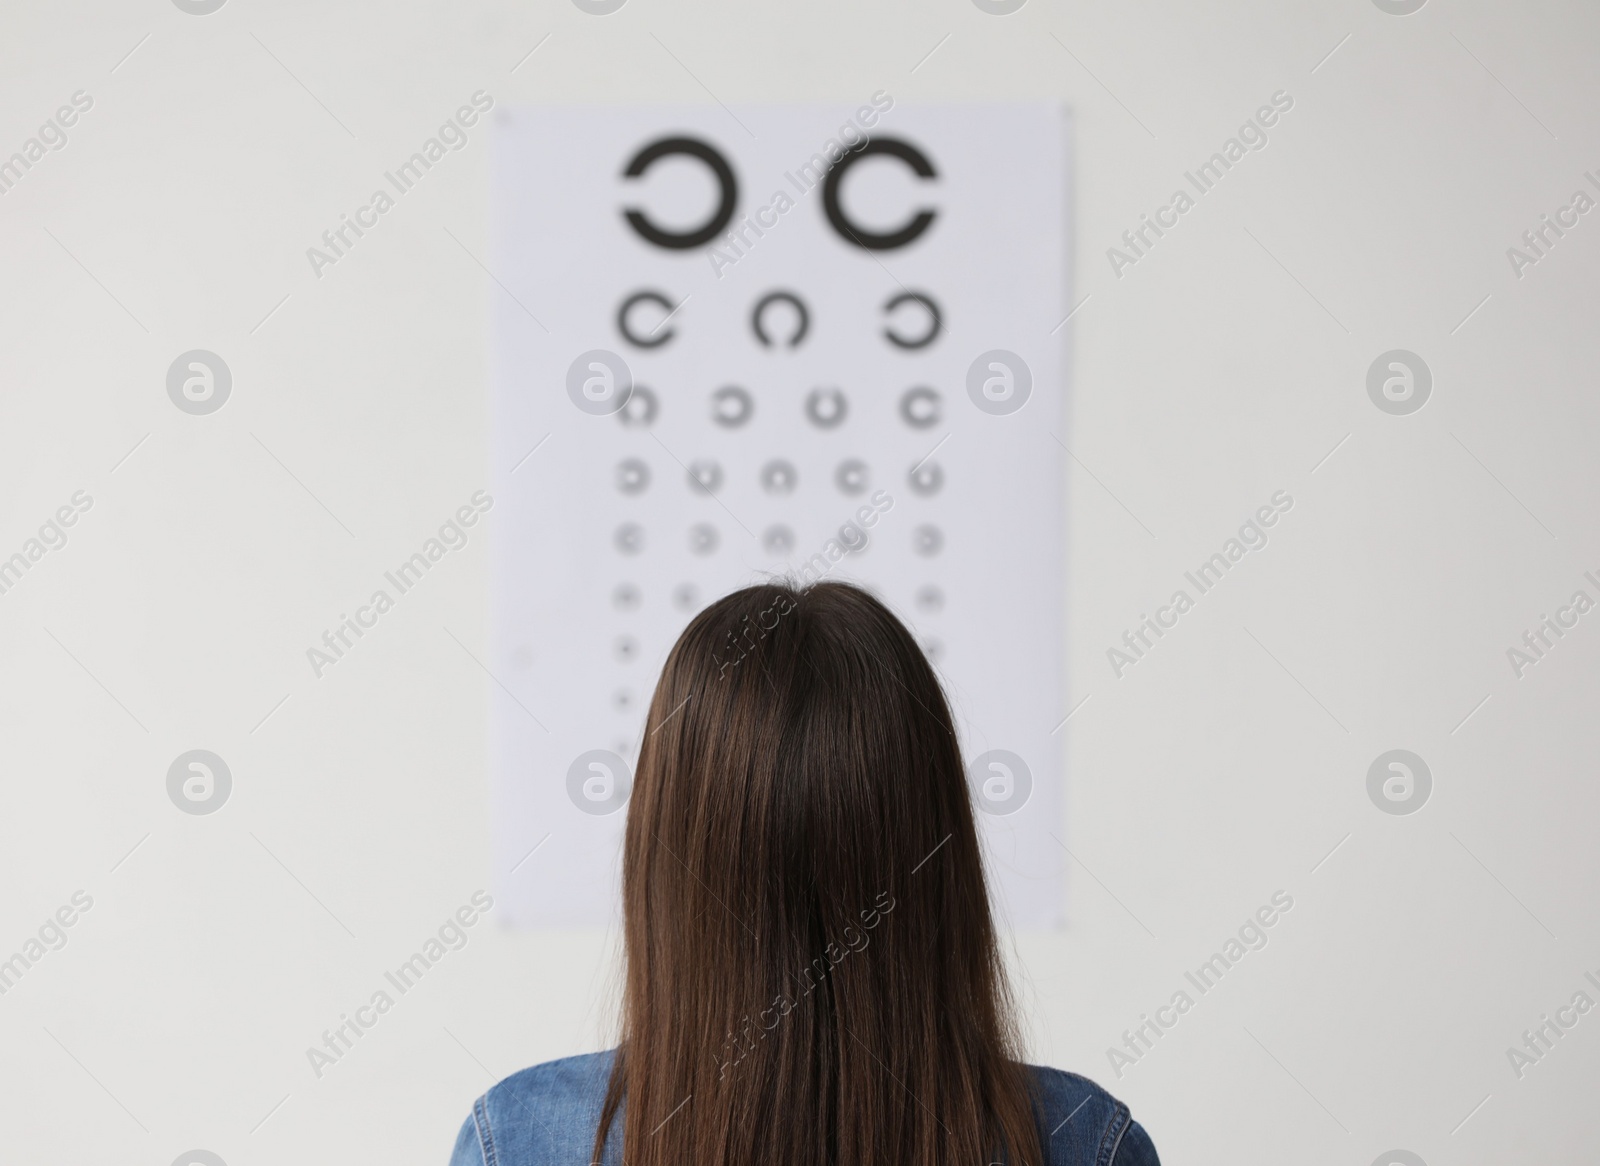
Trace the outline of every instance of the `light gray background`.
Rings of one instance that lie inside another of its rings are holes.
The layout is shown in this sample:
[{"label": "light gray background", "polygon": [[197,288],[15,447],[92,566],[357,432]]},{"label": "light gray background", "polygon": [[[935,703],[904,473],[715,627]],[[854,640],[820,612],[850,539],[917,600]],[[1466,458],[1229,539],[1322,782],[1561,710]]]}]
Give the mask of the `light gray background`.
[{"label": "light gray background", "polygon": [[[0,19],[0,153],[9,154],[79,88],[95,107],[0,203],[0,551],[10,554],[77,489],[95,498],[69,539],[0,599],[1,955],[82,888],[95,905],[0,1001],[0,1154],[13,1161],[166,1163],[204,1146],[233,1166],[308,1159],[440,1163],[471,1100],[499,1074],[605,1042],[615,937],[592,933],[507,934],[485,922],[319,1081],[304,1053],[487,879],[482,635],[487,535],[451,557],[321,681],[311,679],[304,650],[485,479],[485,326],[484,221],[486,132],[448,158],[335,268],[315,280],[303,253],[478,88],[506,101],[734,101],[1063,97],[1075,109],[1078,214],[1067,595],[1069,687],[1087,699],[1066,727],[1069,930],[1014,938],[1036,1059],[1094,1075],[1130,1102],[1170,1161],[1366,1163],[1398,1146],[1437,1164],[1576,1159],[1596,1145],[1600,1015],[1589,1015],[1519,1080],[1504,1053],[1597,970],[1593,613],[1519,681],[1504,651],[1600,567],[1594,536],[1594,215],[1517,280],[1504,252],[1598,167],[1593,70],[1600,13],[1590,5],[1431,3],[1403,18],[1359,0],[1304,5],[1030,4],[1001,19],[967,3],[690,6],[639,0],[602,19],[567,4],[274,5],[234,0],[206,18],[149,3],[8,7]],[[1247,560],[1119,681],[1105,650],[1278,489],[1297,499],[1265,550]],[[1270,138],[1120,280],[1103,253],[1279,88],[1296,99]],[[1270,935],[1119,1081],[1104,1052],[1280,888],[1295,904]],[[1382,414],[1365,396],[1366,366],[1391,347],[1418,351],[1434,370],[1433,400],[1409,418]],[[179,413],[164,394],[167,365],[191,347],[222,353],[234,375],[233,400],[209,418]],[[227,759],[234,790],[217,815],[182,815],[165,797],[166,766],[196,747]],[[1366,798],[1367,765],[1394,747],[1426,758],[1435,788],[1419,814],[1384,815]],[[561,291],[529,280],[512,289],[532,306]]]}]

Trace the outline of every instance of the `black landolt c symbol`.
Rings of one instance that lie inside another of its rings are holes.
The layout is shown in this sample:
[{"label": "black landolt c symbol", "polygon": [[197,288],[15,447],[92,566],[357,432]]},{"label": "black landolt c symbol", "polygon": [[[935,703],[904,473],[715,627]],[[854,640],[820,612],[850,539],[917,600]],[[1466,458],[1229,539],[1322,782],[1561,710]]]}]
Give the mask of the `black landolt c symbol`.
[{"label": "black landolt c symbol", "polygon": [[921,179],[930,179],[937,176],[932,164],[918,148],[899,138],[878,137],[872,139],[858,151],[846,153],[827,173],[823,187],[823,205],[829,223],[844,240],[866,250],[890,250],[907,245],[923,234],[934,221],[936,211],[923,209],[897,230],[881,233],[869,231],[853,223],[840,205],[840,187],[850,167],[865,158],[877,154],[885,154],[901,160]]},{"label": "black landolt c symbol", "polygon": [[717,180],[720,190],[720,200],[717,210],[702,226],[686,232],[666,231],[656,226],[637,208],[626,208],[623,215],[638,234],[652,244],[666,249],[683,250],[698,247],[714,239],[730,222],[736,208],[738,193],[737,179],[727,161],[716,148],[701,140],[687,137],[666,137],[652,142],[634,155],[623,173],[624,178],[639,178],[659,159],[674,155],[687,155],[703,162]]}]

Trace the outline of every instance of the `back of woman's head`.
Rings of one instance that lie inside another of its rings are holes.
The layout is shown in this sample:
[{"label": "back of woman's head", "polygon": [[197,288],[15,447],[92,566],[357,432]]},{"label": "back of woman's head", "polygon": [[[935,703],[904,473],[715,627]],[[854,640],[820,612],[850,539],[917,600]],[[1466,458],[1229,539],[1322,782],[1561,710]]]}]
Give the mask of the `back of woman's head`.
[{"label": "back of woman's head", "polygon": [[649,709],[627,822],[623,872],[626,978],[620,1050],[596,1144],[596,1161],[619,1103],[626,1102],[626,1166],[981,1166],[1000,1159],[1037,1166],[1041,1157],[1000,963],[970,802],[952,719],[935,674],[905,627],[877,599],[850,585],[819,583],[803,589],[767,584],[732,593],[695,616],[669,655]]}]

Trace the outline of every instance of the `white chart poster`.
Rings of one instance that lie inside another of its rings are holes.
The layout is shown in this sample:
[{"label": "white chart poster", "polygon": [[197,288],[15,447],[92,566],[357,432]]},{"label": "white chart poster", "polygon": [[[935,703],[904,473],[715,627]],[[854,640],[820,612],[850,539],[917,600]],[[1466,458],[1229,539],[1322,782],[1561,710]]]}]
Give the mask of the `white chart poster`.
[{"label": "white chart poster", "polygon": [[627,793],[650,695],[667,651],[691,615],[723,593],[774,576],[846,579],[868,586],[911,626],[943,679],[959,726],[1000,911],[1016,927],[1058,924],[1066,857],[1059,843],[1063,744],[1063,477],[1069,253],[1069,123],[1057,104],[904,105],[882,91],[853,106],[511,108],[498,113],[492,163],[493,487],[496,533],[489,649],[495,896],[508,917],[522,926],[604,925],[615,919]]}]

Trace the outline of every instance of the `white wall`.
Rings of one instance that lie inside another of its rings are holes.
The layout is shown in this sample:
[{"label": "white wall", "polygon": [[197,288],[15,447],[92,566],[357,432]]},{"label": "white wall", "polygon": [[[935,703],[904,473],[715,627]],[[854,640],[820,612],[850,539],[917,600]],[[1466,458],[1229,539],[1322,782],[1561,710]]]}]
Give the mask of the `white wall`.
[{"label": "white wall", "polygon": [[[1093,1075],[1129,1101],[1171,1161],[1365,1163],[1398,1146],[1431,1164],[1573,1159],[1599,1141],[1600,1015],[1587,1017],[1519,1079],[1505,1050],[1600,972],[1592,765],[1600,615],[1587,616],[1519,680],[1505,651],[1600,569],[1594,533],[1597,216],[1588,216],[1518,279],[1505,250],[1600,171],[1593,73],[1600,14],[1593,6],[1434,1],[1402,18],[1362,1],[1027,6],[998,18],[963,0],[921,4],[694,5],[637,0],[600,19],[566,2],[322,6],[234,0],[204,18],[144,3],[10,7],[0,18],[0,152],[10,153],[80,88],[94,105],[0,203],[0,550],[9,555],[79,489],[94,503],[0,602],[0,957],[82,889],[94,904],[0,1000],[0,1156],[13,1161],[166,1163],[197,1146],[236,1166],[305,1159],[440,1163],[468,1106],[495,1076],[604,1042],[615,943],[602,933],[512,934],[484,923],[320,1080],[304,1053],[487,879],[483,674],[452,637],[481,646],[487,561],[479,538],[329,675],[313,681],[303,651],[402,549],[484,482],[487,279],[462,247],[484,254],[485,134],[319,280],[303,251],[476,88],[504,102],[848,100],[887,87],[901,100],[1059,96],[1076,111],[1076,294],[1067,615],[1072,688],[1090,698],[1066,727],[1070,930],[1015,939],[1038,1059]],[[1296,499],[1271,538],[1118,680],[1105,651],[1277,489]],[[1278,89],[1296,100],[1270,137],[1120,279],[1104,252]],[[1269,935],[1119,1080],[1105,1052],[1280,889],[1295,903]],[[201,419],[172,407],[163,380],[175,355],[197,347],[222,353],[235,377],[228,407]],[[224,814],[185,816],[165,795],[167,766],[195,747],[226,758],[234,783]],[[1422,354],[1435,378],[1425,409],[1391,417],[1367,399],[1367,366],[1394,347]],[[1435,785],[1420,813],[1381,814],[1365,790],[1369,763],[1395,747],[1425,757]]]}]

